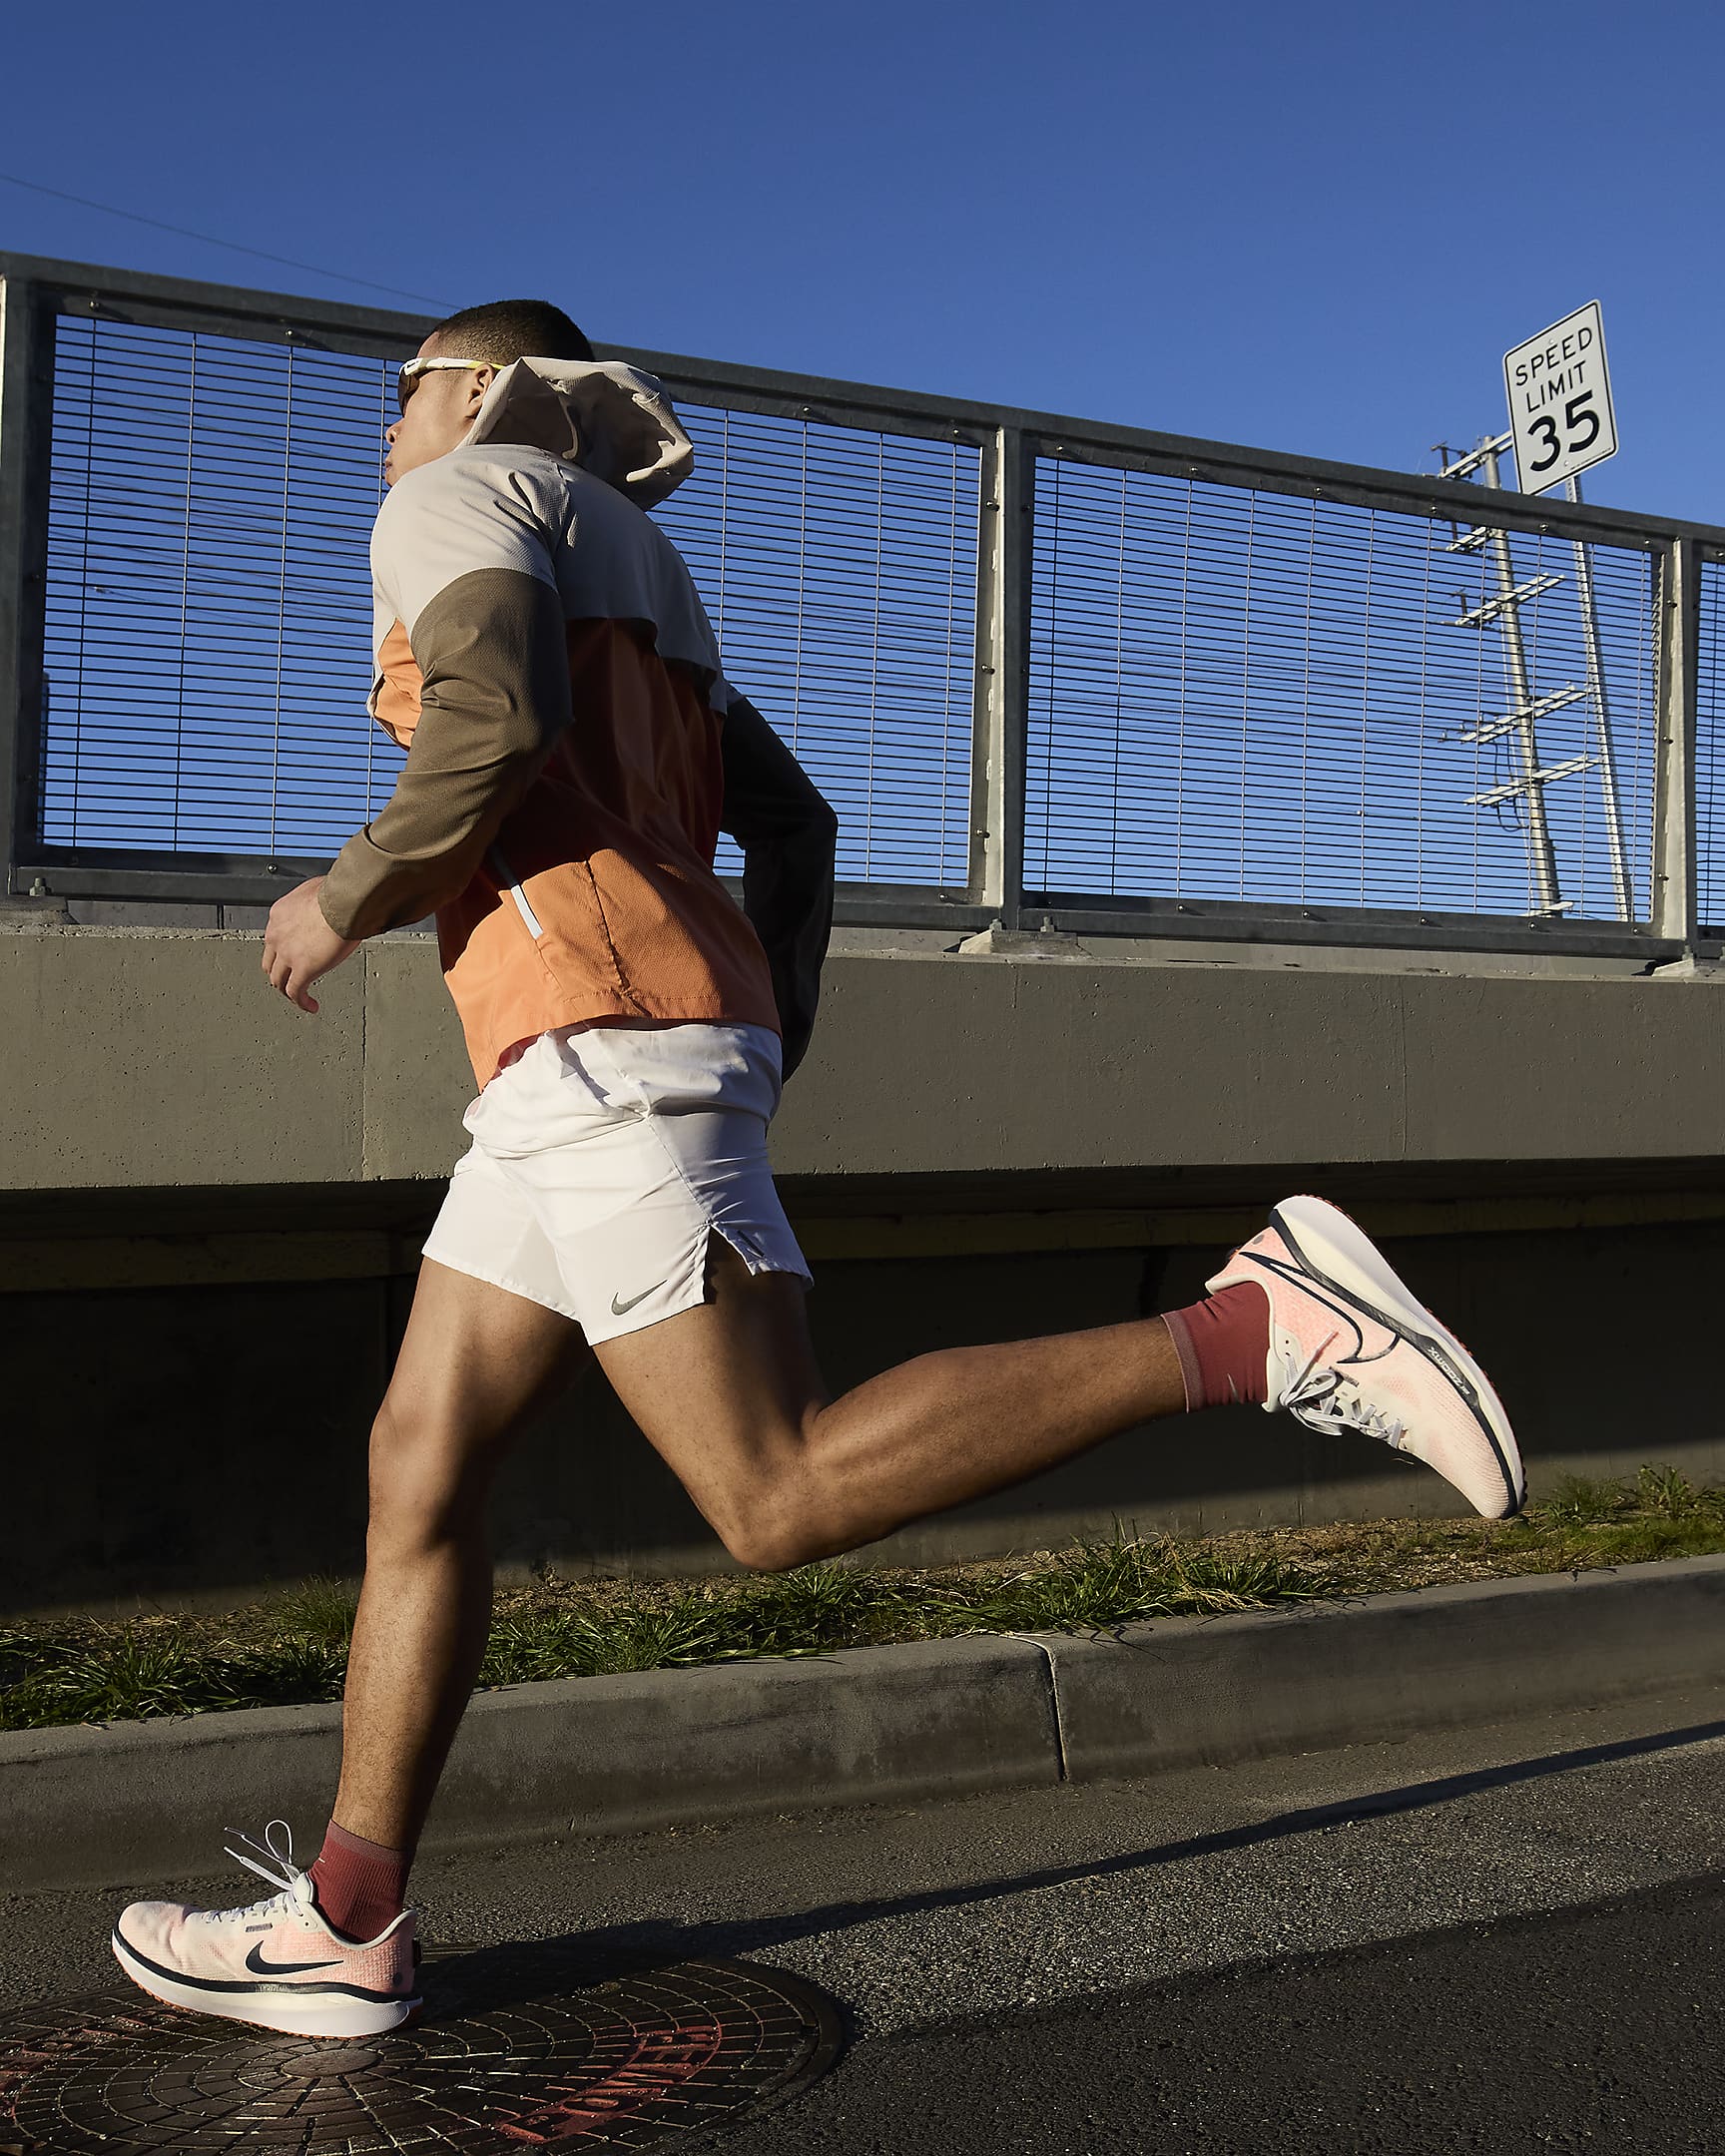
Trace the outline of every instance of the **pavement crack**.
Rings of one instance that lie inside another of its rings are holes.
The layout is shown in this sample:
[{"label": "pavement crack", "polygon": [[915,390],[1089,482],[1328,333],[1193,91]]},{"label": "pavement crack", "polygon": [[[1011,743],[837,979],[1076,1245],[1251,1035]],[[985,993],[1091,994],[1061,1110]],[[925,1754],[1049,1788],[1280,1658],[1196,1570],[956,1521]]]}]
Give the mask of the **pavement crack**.
[{"label": "pavement crack", "polygon": [[1051,1718],[1058,1782],[1063,1784],[1069,1781],[1064,1711],[1060,1688],[1058,1662],[1048,1642],[1033,1635],[1006,1633],[1005,1637],[1019,1640],[1036,1648],[1042,1655],[1047,1669],[1049,1688]]}]

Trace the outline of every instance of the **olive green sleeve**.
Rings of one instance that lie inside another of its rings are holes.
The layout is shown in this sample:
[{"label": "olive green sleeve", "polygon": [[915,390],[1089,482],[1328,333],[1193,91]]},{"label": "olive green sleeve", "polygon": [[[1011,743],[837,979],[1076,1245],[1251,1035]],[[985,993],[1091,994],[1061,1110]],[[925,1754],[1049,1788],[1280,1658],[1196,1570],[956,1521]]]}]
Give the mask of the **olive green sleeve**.
[{"label": "olive green sleeve", "polygon": [[327,924],[344,938],[357,941],[427,915],[462,891],[502,822],[533,782],[572,714],[563,607],[554,588],[515,568],[483,568],[456,578],[423,608],[411,631],[411,646],[423,678],[421,714],[391,799],[378,816],[346,843],[323,880],[318,899]]}]

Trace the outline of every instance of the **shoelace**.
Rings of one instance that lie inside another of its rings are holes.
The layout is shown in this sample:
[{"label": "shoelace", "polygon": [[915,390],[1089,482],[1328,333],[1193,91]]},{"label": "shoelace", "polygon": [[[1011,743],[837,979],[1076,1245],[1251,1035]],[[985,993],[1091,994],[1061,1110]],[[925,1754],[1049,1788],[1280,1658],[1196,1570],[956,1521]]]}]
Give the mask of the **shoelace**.
[{"label": "shoelace", "polygon": [[1364,1398],[1356,1381],[1334,1368],[1320,1366],[1323,1355],[1338,1336],[1333,1333],[1297,1367],[1290,1354],[1283,1357],[1282,1382],[1277,1391],[1280,1404],[1314,1428],[1344,1428],[1357,1430],[1399,1449],[1407,1427],[1401,1419]]},{"label": "shoelace", "polygon": [[[263,1845],[238,1830],[227,1828],[224,1832],[257,1851],[262,1863],[229,1846],[224,1852],[281,1889],[269,1897],[236,1909],[193,1912],[207,1920],[284,1913],[288,1905],[298,1900],[298,1886],[305,1876],[291,1861],[291,1831],[288,1822],[275,1819],[268,1824]],[[273,1838],[279,1827],[286,1838],[286,1849],[278,1849]]]}]

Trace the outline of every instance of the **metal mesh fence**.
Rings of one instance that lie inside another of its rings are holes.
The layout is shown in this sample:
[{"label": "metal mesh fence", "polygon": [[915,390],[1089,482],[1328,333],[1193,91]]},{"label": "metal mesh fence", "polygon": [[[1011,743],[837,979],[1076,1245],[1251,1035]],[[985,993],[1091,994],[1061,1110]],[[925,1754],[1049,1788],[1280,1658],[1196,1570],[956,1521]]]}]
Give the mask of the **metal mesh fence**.
[{"label": "metal mesh fence", "polygon": [[[1031,899],[1143,897],[1518,916],[1645,920],[1649,902],[1655,716],[1656,551],[1515,533],[1053,455],[1036,463],[1024,878]],[[369,642],[368,530],[377,505],[392,365],[379,359],[74,313],[57,321],[39,836],[92,857],[324,858],[382,805],[399,755],[363,714]],[[750,411],[742,388],[682,407],[699,450],[696,476],[656,513],[686,556],[720,635],[729,674],[785,734],[841,814],[841,872],[848,880],[960,890],[969,879],[980,455],[974,427],[921,434]],[[1725,869],[1713,882],[1720,568],[1705,571],[1699,774],[1704,919],[1725,919]],[[1597,636],[1579,599],[1587,572]]]},{"label": "metal mesh fence", "polygon": [[365,716],[371,618],[366,542],[380,493],[380,432],[389,373],[381,360],[65,315],[58,321],[50,501],[41,835],[62,845],[269,855],[329,853],[379,806],[398,758]]},{"label": "metal mesh fence", "polygon": [[[365,715],[371,623],[366,541],[380,495],[380,430],[392,412],[392,367],[377,359],[67,315],[58,321],[49,540],[41,836],[53,845],[262,856],[326,856],[382,806],[401,758]],[[685,414],[698,446],[698,474],[658,514],[685,553],[721,636],[728,673],[786,735],[842,815],[841,874],[861,880],[962,884],[967,871],[978,454],[975,448],[697,406]]]},{"label": "metal mesh fence", "polygon": [[679,411],[697,446],[696,475],[655,513],[685,554],[718,630],[728,677],[771,718],[833,804],[840,816],[840,876],[850,880],[963,886],[968,874],[979,453],[973,446],[685,404]]},{"label": "metal mesh fence", "polygon": [[[1539,771],[1565,770],[1542,788],[1562,903],[1568,916],[1620,917],[1597,698],[1590,693],[1572,546],[1549,538],[1508,537],[1509,576],[1533,589],[1515,610],[1494,608],[1502,572],[1494,550],[1458,528],[1410,515],[1046,458],[1037,463],[1026,883],[1034,890],[1525,915],[1543,909],[1531,860],[1519,726],[1504,719],[1526,707],[1510,666],[1510,618],[1518,621],[1531,699],[1547,707],[1532,724]],[[1646,554],[1590,547],[1630,918],[1647,911],[1655,710],[1652,571]]]},{"label": "metal mesh fence", "polygon": [[1725,753],[1725,563],[1704,561],[1700,573],[1699,663],[1697,673],[1696,810],[1699,921],[1715,933],[1725,933],[1725,779],[1721,775],[1721,760]]}]

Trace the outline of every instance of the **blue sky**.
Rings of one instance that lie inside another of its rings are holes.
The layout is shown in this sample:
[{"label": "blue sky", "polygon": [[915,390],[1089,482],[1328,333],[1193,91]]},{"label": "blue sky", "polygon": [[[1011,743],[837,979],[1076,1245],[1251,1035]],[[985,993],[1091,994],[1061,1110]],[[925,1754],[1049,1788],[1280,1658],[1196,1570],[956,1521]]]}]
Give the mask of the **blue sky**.
[{"label": "blue sky", "polygon": [[[1589,297],[1602,300],[1624,451],[1588,481],[1591,498],[1725,522],[1725,445],[1711,389],[1722,337],[1716,157],[1725,11],[1701,4],[1448,5],[1023,6],[1008,0],[881,0],[866,10],[765,4],[479,8],[422,0],[407,9],[105,4],[10,13],[0,43],[12,94],[0,170],[454,304],[521,290],[556,296],[600,339],[955,393],[1404,468],[1430,468],[1429,447],[1502,426],[1501,350]],[[9,249],[363,299],[345,285],[0,185],[0,243]]]}]

